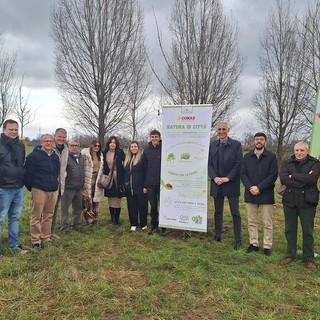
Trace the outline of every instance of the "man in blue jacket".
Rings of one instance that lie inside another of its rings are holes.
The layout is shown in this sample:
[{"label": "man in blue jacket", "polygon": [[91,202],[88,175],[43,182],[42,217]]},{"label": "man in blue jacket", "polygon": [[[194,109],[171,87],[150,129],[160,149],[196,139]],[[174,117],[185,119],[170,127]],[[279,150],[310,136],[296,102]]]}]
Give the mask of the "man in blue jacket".
[{"label": "man in blue jacket", "polygon": [[230,210],[233,218],[234,236],[235,240],[234,249],[238,250],[242,247],[241,238],[241,217],[239,207],[240,185],[240,174],[241,162],[243,157],[242,148],[240,142],[227,137],[230,130],[227,123],[222,122],[217,125],[217,133],[219,140],[215,141],[210,144],[208,167],[208,173],[211,180],[211,190],[210,194],[214,200],[215,214],[214,212],[215,230],[215,234],[213,241],[221,242],[223,227],[223,219],[224,197],[228,198]]},{"label": "man in blue jacket", "polygon": [[263,253],[267,256],[271,256],[271,251],[273,236],[272,214],[274,201],[274,188],[278,173],[278,167],[276,155],[265,148],[267,141],[266,134],[259,132],[254,135],[254,141],[255,149],[245,155],[241,168],[241,179],[245,187],[245,194],[244,194],[248,218],[248,223],[249,239],[250,245],[246,252],[249,253],[259,251],[258,232],[258,210],[261,210],[264,229],[263,248]]},{"label": "man in blue jacket", "polygon": [[42,250],[42,243],[51,240],[51,230],[52,218],[58,194],[58,178],[60,170],[60,164],[58,155],[53,150],[54,137],[50,134],[45,134],[41,136],[41,147],[36,147],[32,153],[26,158],[25,169],[25,184],[28,190],[32,192],[32,212],[30,218],[30,224],[31,240],[33,248],[38,251]]},{"label": "man in blue jacket", "polygon": [[19,141],[18,130],[18,122],[14,120],[8,119],[3,124],[3,131],[0,140],[0,259],[3,255],[1,248],[1,241],[2,225],[7,215],[8,217],[8,223],[9,247],[14,251],[20,254],[24,254],[29,251],[22,249],[22,248],[19,242],[19,229],[20,219],[22,211],[24,198],[24,188],[23,183],[24,175],[24,171],[23,167],[25,159],[25,146]]}]

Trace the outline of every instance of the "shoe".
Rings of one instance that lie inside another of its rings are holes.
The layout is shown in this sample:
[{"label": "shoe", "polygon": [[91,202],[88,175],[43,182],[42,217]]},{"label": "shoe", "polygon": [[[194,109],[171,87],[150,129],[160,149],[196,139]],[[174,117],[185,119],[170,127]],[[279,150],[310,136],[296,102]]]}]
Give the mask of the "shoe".
[{"label": "shoe", "polygon": [[58,234],[54,233],[53,234],[52,232],[51,237],[55,239],[60,239],[61,238]]},{"label": "shoe", "polygon": [[146,230],[147,229],[147,225],[143,227],[142,226],[142,230]]},{"label": "shoe", "polygon": [[288,257],[286,258],[282,260],[281,260],[280,264],[283,265],[287,265],[295,261],[297,259],[290,257]]},{"label": "shoe", "polygon": [[131,226],[130,230],[132,231],[136,231],[137,226],[136,228],[136,226]]},{"label": "shoe", "polygon": [[242,245],[241,241],[236,241],[234,245],[234,250],[238,250],[242,249]]},{"label": "shoe", "polygon": [[314,262],[310,260],[305,260],[304,262],[307,269],[311,270],[315,270],[317,268]]},{"label": "shoe", "polygon": [[259,247],[255,246],[251,244],[250,245],[246,251],[246,253],[250,253],[259,251]]},{"label": "shoe", "polygon": [[268,248],[264,248],[263,250],[263,254],[266,256],[271,256],[271,249]]},{"label": "shoe", "polygon": [[156,227],[152,227],[151,231],[148,232],[148,235],[152,235],[158,232],[158,228]]},{"label": "shoe", "polygon": [[211,238],[209,241],[211,243],[217,242],[221,242],[221,237],[219,237],[215,235],[212,240]]},{"label": "shoe", "polygon": [[37,243],[32,245],[33,249],[37,251],[41,251],[43,249],[40,243]]},{"label": "shoe", "polygon": [[160,230],[160,235],[164,237],[167,235],[166,230],[168,229],[164,227],[161,227]]},{"label": "shoe", "polygon": [[27,254],[28,252],[28,250],[26,250],[22,249],[22,247],[20,243],[19,245],[18,245],[15,247],[11,248],[11,250],[18,254]]}]

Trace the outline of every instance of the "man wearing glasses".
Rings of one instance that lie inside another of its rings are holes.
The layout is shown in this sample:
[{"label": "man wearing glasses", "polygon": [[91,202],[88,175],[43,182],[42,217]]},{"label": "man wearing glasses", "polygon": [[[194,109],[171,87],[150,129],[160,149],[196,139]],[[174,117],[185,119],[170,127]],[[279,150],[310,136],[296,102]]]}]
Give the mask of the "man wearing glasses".
[{"label": "man wearing glasses", "polygon": [[42,244],[47,241],[51,241],[51,230],[52,218],[58,194],[58,180],[60,169],[59,157],[53,150],[54,137],[50,134],[45,134],[41,136],[41,146],[35,148],[33,152],[26,158],[25,167],[25,184],[28,190],[32,192],[32,212],[30,218],[30,227],[32,247],[37,251],[43,250]]},{"label": "man wearing glasses", "polygon": [[243,156],[242,149],[240,142],[232,139],[228,135],[230,129],[227,123],[222,122],[218,124],[217,129],[218,140],[211,143],[209,152],[208,171],[209,176],[211,179],[211,196],[213,197],[215,210],[214,214],[215,228],[215,234],[213,241],[220,242],[223,230],[223,220],[224,198],[227,196],[233,221],[234,236],[235,240],[234,249],[238,250],[242,248],[241,238],[241,217],[239,207],[240,185],[240,174],[241,164]]},{"label": "man wearing glasses", "polygon": [[69,233],[68,212],[69,208],[72,203],[72,212],[73,210],[71,229],[79,232],[80,225],[80,221],[82,209],[82,192],[84,185],[84,165],[83,158],[79,152],[80,148],[80,143],[76,140],[71,140],[69,147],[69,152],[67,165],[66,170],[66,175],[64,192],[61,198],[61,229],[64,234]]}]

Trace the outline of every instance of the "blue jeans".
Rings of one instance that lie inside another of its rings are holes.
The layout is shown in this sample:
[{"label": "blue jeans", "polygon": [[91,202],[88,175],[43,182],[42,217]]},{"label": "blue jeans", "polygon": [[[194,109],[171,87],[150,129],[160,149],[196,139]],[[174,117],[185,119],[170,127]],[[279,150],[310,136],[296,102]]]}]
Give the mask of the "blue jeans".
[{"label": "blue jeans", "polygon": [[23,207],[24,197],[24,187],[17,189],[10,189],[0,188],[0,246],[1,244],[2,225],[5,219],[6,215],[8,215],[8,223],[9,245],[11,249],[19,244],[19,227],[20,219]]}]

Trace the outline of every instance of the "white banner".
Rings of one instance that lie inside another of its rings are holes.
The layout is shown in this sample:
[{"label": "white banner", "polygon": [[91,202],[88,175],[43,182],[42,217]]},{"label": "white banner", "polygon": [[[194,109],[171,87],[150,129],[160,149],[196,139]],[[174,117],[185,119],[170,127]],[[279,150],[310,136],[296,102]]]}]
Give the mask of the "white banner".
[{"label": "white banner", "polygon": [[205,232],[207,232],[207,202],[208,176],[207,172],[211,125],[212,111],[212,105],[177,105],[173,106],[163,106],[162,143],[161,170],[160,208],[159,217],[159,227]]}]

